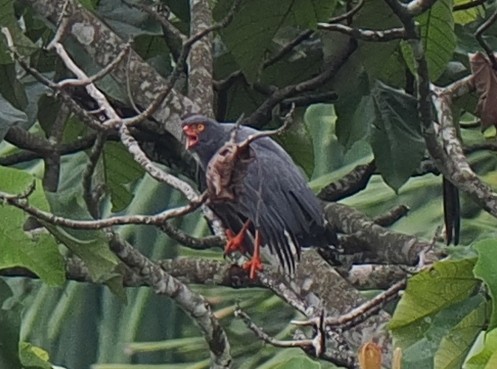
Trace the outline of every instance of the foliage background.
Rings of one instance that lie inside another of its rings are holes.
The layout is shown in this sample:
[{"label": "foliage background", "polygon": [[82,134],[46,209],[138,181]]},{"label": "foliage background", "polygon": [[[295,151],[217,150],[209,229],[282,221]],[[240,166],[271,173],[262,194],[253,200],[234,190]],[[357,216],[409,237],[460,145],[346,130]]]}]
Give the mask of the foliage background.
[{"label": "foliage background", "polygon": [[[393,230],[431,240],[443,221],[441,177],[431,174],[412,176],[426,152],[419,130],[415,103],[398,90],[412,90],[415,66],[408,42],[399,39],[381,43],[357,42],[358,51],[347,57],[336,75],[313,89],[317,92],[337,91],[338,97],[328,96],[326,101],[298,108],[294,127],[280,141],[308,176],[315,192],[374,157],[379,169],[362,192],[341,201],[373,217],[384,213],[396,205],[405,204],[410,208],[409,215],[392,226]],[[20,339],[49,351],[51,362],[71,369],[148,368],[145,364],[157,364],[157,368],[203,368],[209,366],[206,343],[190,319],[169,299],[155,295],[149,287],[133,288],[116,295],[105,286],[67,281],[57,285],[62,277],[49,269],[44,282],[10,278],[0,282],[0,301],[9,301],[0,318],[2,326],[15,326],[0,333],[2,341],[15,341],[20,328]],[[219,81],[241,69],[244,78],[235,80],[226,94],[217,96],[216,114],[224,120],[235,120],[243,113],[254,113],[267,98],[267,86],[282,87],[309,79],[327,69],[348,39],[348,35],[316,29],[317,24],[345,11],[346,4],[333,0],[296,1],[247,0],[231,24],[214,36],[214,78]],[[484,325],[489,322],[486,357],[476,355],[470,368],[491,367],[494,320],[491,300],[476,291],[477,277],[492,285],[493,263],[481,266],[481,261],[497,258],[474,258],[495,247],[495,219],[462,194],[462,246],[446,248],[454,264],[442,264],[436,272],[450,280],[433,293],[429,311],[416,315],[417,302],[429,292],[411,284],[414,302],[406,299],[397,314],[408,311],[409,320],[395,314],[391,327],[405,350],[405,367],[459,368],[465,356],[449,363],[439,357],[455,351],[447,342],[462,320],[471,328],[458,350],[466,354]],[[267,332],[278,338],[290,338],[294,329],[287,323],[299,315],[269,291],[261,289],[236,289],[199,285],[192,288],[206,296],[229,335],[236,368],[329,368],[331,364],[310,359],[297,349],[281,350],[264,345],[232,313],[239,302]],[[441,87],[470,73],[467,54],[481,49],[473,36],[476,27],[495,10],[494,2],[460,12],[452,9],[463,1],[440,0],[417,18],[432,81]],[[108,141],[94,175],[110,189],[102,210],[104,214],[150,214],[185,203],[181,195],[147,176],[120,144]],[[17,70],[3,43],[0,49],[0,134],[7,139],[0,144],[0,158],[22,151],[8,140],[11,127],[18,126],[40,136],[47,136],[62,107],[32,77]],[[133,48],[164,77],[172,71],[171,52],[157,20],[119,0],[81,1],[124,39],[133,38]],[[31,64],[50,78],[63,78],[67,73],[56,56],[42,50],[54,33],[24,2],[0,0],[0,25],[16,28],[16,45],[23,54],[29,55]],[[71,218],[87,218],[80,181],[88,159],[88,150],[63,156],[58,190],[36,200],[43,206]],[[195,251],[181,246],[159,230],[145,226],[121,226],[118,232],[152,259],[183,257],[221,258],[219,250]],[[2,205],[0,244],[7,250],[0,259],[0,268],[22,265],[34,266],[38,257],[12,251],[20,243],[24,250],[56,242],[42,237],[29,240],[21,231],[25,218],[18,210]],[[356,28],[381,30],[402,25],[383,0],[367,0],[351,23]],[[42,179],[44,168],[41,159],[8,165],[25,173],[21,174],[1,166],[1,191],[20,192],[31,180],[29,174]],[[477,151],[467,156],[476,172],[495,188],[496,157],[493,151]],[[307,28],[315,30],[315,35],[296,47],[288,57],[261,70],[261,62]],[[191,13],[187,1],[162,1],[174,14],[174,26],[187,33]],[[195,214],[176,220],[174,224],[195,237],[209,235],[207,224]],[[125,88],[110,76],[97,85],[113,99],[127,101]],[[66,46],[84,69],[95,73],[97,66],[78,44],[69,41]],[[454,110],[461,113],[461,123],[475,120],[475,96],[457,101]],[[72,116],[64,127],[63,143],[87,134],[89,130]],[[99,248],[103,243],[97,234],[72,233],[78,248],[84,245]],[[487,141],[479,127],[461,128],[464,145]],[[213,4],[214,19],[222,19],[232,1],[220,0]],[[169,170],[193,182],[195,176],[184,168],[171,166]],[[496,46],[494,25],[486,32],[485,41]],[[271,111],[258,125],[273,126]],[[22,303],[22,322],[9,317],[20,309]],[[469,281],[466,287],[456,283],[461,273]],[[455,287],[463,296],[445,297]],[[104,255],[96,255],[113,265],[114,261]],[[16,298],[7,300],[10,293],[5,284],[11,288]],[[25,29],[21,31],[18,20],[23,19]]]}]

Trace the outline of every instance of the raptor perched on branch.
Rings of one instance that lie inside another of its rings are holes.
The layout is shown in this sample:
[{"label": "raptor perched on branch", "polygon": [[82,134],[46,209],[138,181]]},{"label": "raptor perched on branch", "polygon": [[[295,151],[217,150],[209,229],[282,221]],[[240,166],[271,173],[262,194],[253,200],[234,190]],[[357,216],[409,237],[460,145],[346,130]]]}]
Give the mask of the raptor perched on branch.
[{"label": "raptor perched on branch", "polygon": [[292,274],[295,270],[295,263],[300,258],[301,248],[313,246],[322,247],[327,245],[327,232],[321,204],[309,188],[305,179],[288,154],[264,132],[260,132],[251,128],[227,123],[223,124],[201,115],[187,117],[181,125],[186,139],[186,148],[196,154],[197,159],[203,172],[209,200],[208,205],[222,221],[226,229],[227,243],[224,253],[230,253],[238,250],[253,256],[244,266],[252,279],[262,267],[260,248],[269,260],[282,266],[287,273]]}]

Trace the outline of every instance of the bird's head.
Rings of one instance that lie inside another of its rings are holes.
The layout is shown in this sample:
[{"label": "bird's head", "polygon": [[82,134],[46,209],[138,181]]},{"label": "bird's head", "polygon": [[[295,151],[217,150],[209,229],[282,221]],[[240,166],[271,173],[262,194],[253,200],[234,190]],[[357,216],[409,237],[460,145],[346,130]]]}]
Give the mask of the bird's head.
[{"label": "bird's head", "polygon": [[195,115],[188,117],[182,121],[182,131],[186,138],[186,149],[197,153],[202,162],[208,162],[214,153],[223,145],[226,140],[226,131],[221,124],[214,120],[201,115]]}]

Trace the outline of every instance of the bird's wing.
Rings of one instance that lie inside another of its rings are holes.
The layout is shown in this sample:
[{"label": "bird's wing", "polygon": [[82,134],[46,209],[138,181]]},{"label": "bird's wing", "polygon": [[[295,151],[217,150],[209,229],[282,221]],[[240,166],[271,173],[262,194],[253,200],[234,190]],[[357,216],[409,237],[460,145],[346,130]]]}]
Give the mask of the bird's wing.
[{"label": "bird's wing", "polygon": [[[295,265],[295,260],[300,258],[300,247],[316,245],[324,236],[323,218],[321,204],[308,187],[305,179],[290,157],[279,145],[269,138],[260,138],[251,143],[251,148],[255,154],[255,160],[249,164],[247,174],[243,181],[243,188],[239,197],[237,210],[255,223],[256,227],[261,230],[264,243],[268,245],[270,251],[289,272],[293,272]],[[258,132],[242,126],[236,140],[242,141],[251,134]]]}]

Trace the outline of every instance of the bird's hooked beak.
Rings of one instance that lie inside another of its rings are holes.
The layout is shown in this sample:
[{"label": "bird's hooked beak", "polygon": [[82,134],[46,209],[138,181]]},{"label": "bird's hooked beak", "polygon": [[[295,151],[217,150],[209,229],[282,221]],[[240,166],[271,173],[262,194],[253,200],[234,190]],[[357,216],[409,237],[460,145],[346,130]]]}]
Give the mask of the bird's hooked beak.
[{"label": "bird's hooked beak", "polygon": [[197,129],[196,129],[195,125],[184,125],[182,129],[184,134],[186,137],[186,144],[185,146],[187,150],[189,150],[197,144],[199,140]]}]

